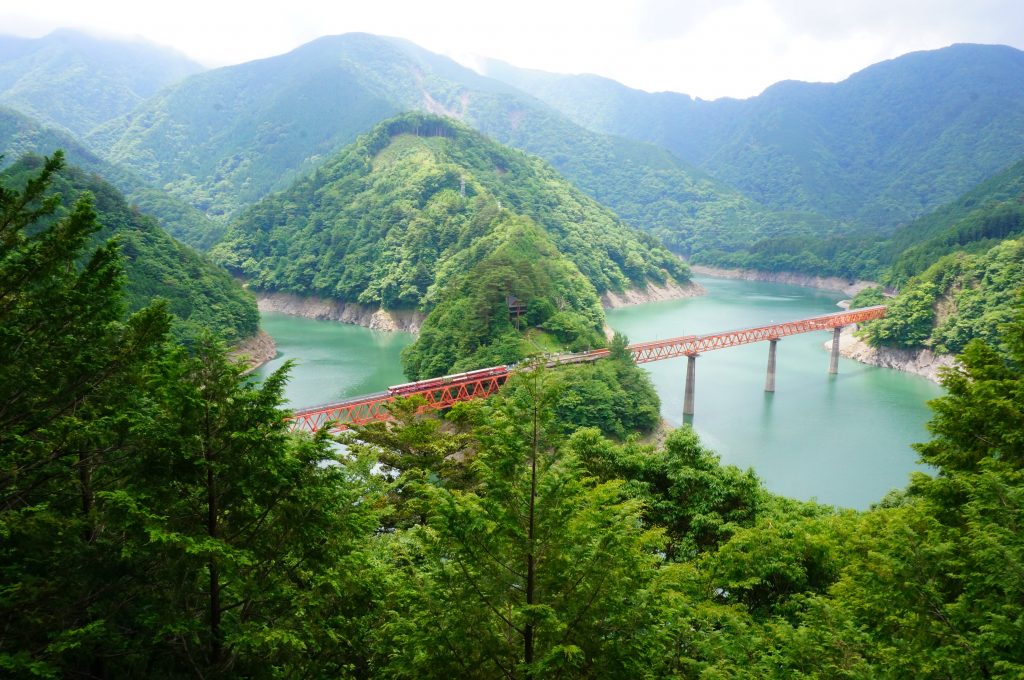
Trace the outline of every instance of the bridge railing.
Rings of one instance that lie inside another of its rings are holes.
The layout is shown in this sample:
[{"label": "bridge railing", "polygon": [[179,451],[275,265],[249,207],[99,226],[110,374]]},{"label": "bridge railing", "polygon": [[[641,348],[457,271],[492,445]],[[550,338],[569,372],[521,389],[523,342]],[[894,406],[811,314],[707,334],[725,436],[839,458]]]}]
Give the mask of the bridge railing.
[{"label": "bridge railing", "polygon": [[770,324],[709,334],[682,336],[670,339],[632,344],[627,348],[637,364],[683,356],[700,354],[708,351],[775,339],[808,332],[831,329],[882,317],[885,313],[886,306],[873,306],[798,320]]}]

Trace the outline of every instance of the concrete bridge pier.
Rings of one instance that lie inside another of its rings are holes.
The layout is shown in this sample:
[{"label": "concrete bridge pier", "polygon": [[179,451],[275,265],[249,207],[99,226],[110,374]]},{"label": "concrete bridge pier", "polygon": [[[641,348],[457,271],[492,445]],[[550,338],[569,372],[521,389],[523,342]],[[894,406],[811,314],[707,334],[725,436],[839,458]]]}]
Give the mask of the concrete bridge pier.
[{"label": "concrete bridge pier", "polygon": [[838,374],[838,364],[841,327],[836,327],[834,329],[830,360],[829,374]]},{"label": "concrete bridge pier", "polygon": [[776,363],[776,350],[778,339],[770,339],[769,349],[765,389],[766,392],[775,392]]},{"label": "concrete bridge pier", "polygon": [[684,419],[687,415],[692,416],[694,412],[695,371],[695,364],[698,354],[689,354],[687,357],[687,367],[683,411]]}]

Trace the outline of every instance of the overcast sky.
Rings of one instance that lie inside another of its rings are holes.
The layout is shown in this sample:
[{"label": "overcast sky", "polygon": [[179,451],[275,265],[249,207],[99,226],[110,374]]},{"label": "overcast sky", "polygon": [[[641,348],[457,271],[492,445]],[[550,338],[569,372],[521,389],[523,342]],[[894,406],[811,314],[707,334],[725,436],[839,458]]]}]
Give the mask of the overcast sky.
[{"label": "overcast sky", "polygon": [[705,98],[754,96],[778,80],[837,81],[871,64],[912,51],[942,47],[957,42],[1000,43],[1024,49],[1024,0],[516,0],[499,3],[482,0],[283,0],[173,0],[0,0],[0,33],[39,36],[59,27],[76,27],[118,36],[138,36],[179,50],[208,66],[221,66],[279,54],[322,35],[359,31],[402,37],[468,64],[474,55],[497,58],[519,66],[566,73],[596,73],[648,91],[671,90]]}]

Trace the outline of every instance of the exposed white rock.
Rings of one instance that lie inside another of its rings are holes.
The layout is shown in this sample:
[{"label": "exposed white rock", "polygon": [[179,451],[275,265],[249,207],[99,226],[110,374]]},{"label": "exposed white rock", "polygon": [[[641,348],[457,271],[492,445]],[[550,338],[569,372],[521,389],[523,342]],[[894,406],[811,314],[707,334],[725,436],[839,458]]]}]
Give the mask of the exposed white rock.
[{"label": "exposed white rock", "polygon": [[303,297],[286,293],[257,293],[257,300],[260,311],[272,311],[315,319],[331,320],[363,326],[374,330],[418,332],[425,317],[423,313],[413,310],[385,310],[371,306],[314,297]]},{"label": "exposed white rock", "polygon": [[650,284],[646,287],[641,289],[630,289],[619,292],[606,292],[601,295],[601,303],[605,309],[612,309],[631,305],[668,300],[689,298],[702,295],[706,292],[704,288],[698,284],[691,282],[684,284],[671,282],[664,284]]},{"label": "exposed white rock", "polygon": [[768,272],[753,270],[727,269],[690,264],[690,268],[693,273],[723,278],[782,283],[812,287],[825,290],[837,291],[851,297],[866,288],[877,286],[877,283],[863,280],[851,280],[834,277],[823,277],[791,272]]},{"label": "exposed white rock", "polygon": [[[938,354],[928,349],[915,350],[891,348],[874,348],[853,335],[854,326],[849,326],[843,329],[840,339],[840,351],[841,355],[867,364],[904,371],[923,376],[935,382],[939,382],[939,368],[953,365],[956,359],[950,355]],[[823,343],[827,350],[831,348],[831,339]]]}]

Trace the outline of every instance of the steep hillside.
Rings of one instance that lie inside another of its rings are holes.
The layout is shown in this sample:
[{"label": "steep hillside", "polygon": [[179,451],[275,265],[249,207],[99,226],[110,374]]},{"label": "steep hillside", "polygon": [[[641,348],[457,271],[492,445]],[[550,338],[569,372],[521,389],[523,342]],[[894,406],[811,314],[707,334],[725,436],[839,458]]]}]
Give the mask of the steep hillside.
[{"label": "steep hillside", "polygon": [[817,275],[876,280],[892,287],[900,288],[912,277],[923,272],[945,255],[957,252],[983,253],[1004,239],[1024,234],[1024,161],[1014,164],[956,199],[897,229],[891,236],[863,233],[824,239],[808,235],[760,240],[745,248],[726,253],[703,253],[702,257],[730,266],[767,271],[798,271]]},{"label": "steep hillside", "polygon": [[891,263],[883,275],[885,282],[899,286],[909,278],[923,271],[943,255],[958,251],[977,253],[984,252],[1003,239],[1017,236],[1024,233],[1024,160],[1009,167],[955,200],[901,228],[884,245],[885,262]]},{"label": "steep hillside", "polygon": [[[886,303],[890,307],[885,318],[865,325],[861,332],[868,343],[878,347],[883,345],[907,348],[928,348],[940,353],[953,354],[960,353],[971,339],[979,338],[996,348],[1003,342],[1005,325],[1019,317],[1024,291],[1024,240],[1010,239],[1002,242],[985,252],[974,254],[959,252],[944,256],[923,272],[908,281],[897,296]],[[880,300],[880,291],[870,289],[854,300],[854,306],[862,306]]]},{"label": "steep hillside", "polygon": [[[175,241],[163,231],[155,220],[129,207],[122,196],[114,187],[97,176],[73,167],[65,167],[52,183],[53,189],[61,194],[64,204],[55,219],[60,217],[83,191],[94,195],[94,208],[103,227],[93,238],[97,244],[116,237],[125,257],[127,300],[132,311],[142,308],[158,297],[168,300],[171,312],[176,316],[174,331],[179,339],[195,337],[205,329],[213,330],[232,342],[249,337],[257,332],[259,318],[253,296],[246,292],[225,272],[196,251]],[[28,155],[3,172],[15,186],[40,167],[42,158]]]},{"label": "steep hillside", "polygon": [[104,160],[67,132],[49,127],[26,115],[5,107],[0,108],[0,169],[26,154],[48,155],[57,149],[63,150],[69,163],[91,173],[97,174],[113,184],[126,196],[129,202],[147,214],[157,216],[165,230],[181,240],[205,249],[219,239],[222,229],[198,210],[158,189],[147,185],[134,172]]},{"label": "steep hillside", "polygon": [[[900,288],[897,297],[888,300],[889,310],[884,319],[866,325],[861,334],[873,347],[891,346],[909,349],[929,348],[939,353],[952,354],[961,353],[971,339],[979,338],[996,347],[1001,341],[1003,326],[1018,316],[1024,299],[1024,186],[1024,162],[1019,162],[952,202],[902,228],[888,240],[877,243],[868,251],[886,265],[877,272],[879,281]],[[852,302],[856,307],[883,301],[881,289],[867,289]]]},{"label": "steep hillside", "polygon": [[565,76],[522,70],[493,61],[486,72],[540,98],[579,123],[599,132],[623,135],[663,146],[716,178],[737,187],[749,197],[775,209],[816,211],[836,219],[855,220],[871,227],[894,226],[956,197],[1024,154],[1024,52],[1002,46],[956,45],[938,50],[910,54],[872,66],[837,84],[781,82],[752,99],[704,101],[673,93],[647,94],[595,76]]},{"label": "steep hillside", "polygon": [[[166,186],[170,193],[215,218],[226,218],[274,191],[280,190],[371,126],[401,110],[392,100],[358,77],[351,66],[352,59],[345,43],[335,49],[322,39],[282,56],[209,71],[194,76],[152,98],[130,116],[117,121],[88,137],[93,147],[109,149],[108,158],[131,167],[156,186]],[[386,63],[387,55],[374,55]]]},{"label": "steep hillside", "polygon": [[707,242],[749,242],[751,235],[794,229],[816,229],[818,224],[768,213],[739,193],[691,170],[664,149],[588,131],[534,98],[402,40],[359,34],[320,38],[285,55],[198,74],[158,94],[132,114],[112,123],[88,137],[93,148],[108,150],[109,159],[133,168],[148,180],[217,219],[229,218],[272,191],[280,190],[378,122],[401,111],[417,110],[456,117],[502,142],[543,157],[588,194],[613,208],[633,226],[654,231],[689,252]]},{"label": "steep hillside", "polygon": [[66,129],[77,135],[84,135],[101,123],[127,113],[162,88],[202,69],[200,65],[172,50],[145,43],[95,38],[79,32],[64,29],[36,39],[0,35],[0,102],[52,125]]},{"label": "steep hillside", "polygon": [[603,321],[596,293],[688,279],[686,266],[647,236],[630,229],[613,214],[570,185],[541,160],[501,146],[451,119],[420,114],[408,114],[382,124],[286,191],[269,197],[239,217],[213,253],[222,263],[246,277],[254,288],[320,296],[392,309],[417,307],[427,311],[451,298],[451,287],[468,286],[479,292],[482,279],[491,280],[489,264],[512,240],[521,240],[539,255],[528,267],[498,267],[523,278],[522,288],[514,279],[486,289],[487,306],[497,303],[488,296],[499,295],[506,325],[510,319],[505,295],[518,297],[537,326],[563,309],[579,316],[563,321],[578,328],[563,335],[566,342],[589,336]]}]

